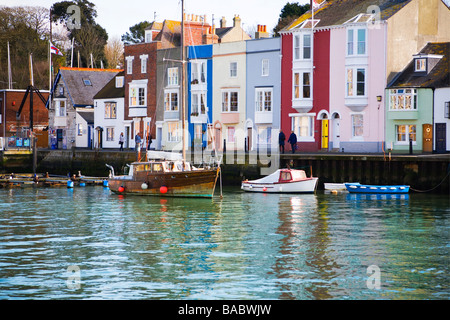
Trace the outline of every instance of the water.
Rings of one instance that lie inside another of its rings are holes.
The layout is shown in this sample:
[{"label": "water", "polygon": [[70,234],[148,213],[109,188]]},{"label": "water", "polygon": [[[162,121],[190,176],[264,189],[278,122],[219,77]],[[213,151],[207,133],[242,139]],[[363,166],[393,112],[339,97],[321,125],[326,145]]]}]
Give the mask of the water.
[{"label": "water", "polygon": [[0,189],[0,299],[283,299],[449,299],[449,232],[450,208],[448,195],[412,194],[398,198],[354,196],[349,194],[277,195],[243,193],[237,188],[225,189],[223,200],[173,199],[115,195],[102,186],[84,188]]}]

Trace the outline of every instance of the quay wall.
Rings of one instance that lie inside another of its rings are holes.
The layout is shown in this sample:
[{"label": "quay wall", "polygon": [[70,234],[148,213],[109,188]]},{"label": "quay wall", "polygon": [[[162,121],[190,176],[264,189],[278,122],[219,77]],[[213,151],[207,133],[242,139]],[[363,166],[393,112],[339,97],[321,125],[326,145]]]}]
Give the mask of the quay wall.
[{"label": "quay wall", "polygon": [[[329,182],[358,182],[366,184],[409,184],[414,190],[427,191],[450,194],[450,155],[394,155],[389,159],[388,155],[370,154],[363,155],[351,154],[281,154],[279,161],[279,168],[287,167],[304,169],[309,176],[311,167],[313,176],[319,177],[319,189],[323,189],[324,183]],[[113,165],[116,174],[123,174],[126,165],[136,160],[136,153],[132,151],[124,151],[62,150],[48,150],[42,149],[37,152],[36,161],[36,172],[58,175],[76,174],[80,171],[84,176],[107,177],[110,171],[104,164]],[[222,181],[224,185],[238,186],[243,179],[254,179],[260,177],[260,167],[256,164],[249,164],[248,155],[243,163],[225,157],[222,167]],[[33,153],[12,153],[0,152],[0,173],[33,173]]]}]

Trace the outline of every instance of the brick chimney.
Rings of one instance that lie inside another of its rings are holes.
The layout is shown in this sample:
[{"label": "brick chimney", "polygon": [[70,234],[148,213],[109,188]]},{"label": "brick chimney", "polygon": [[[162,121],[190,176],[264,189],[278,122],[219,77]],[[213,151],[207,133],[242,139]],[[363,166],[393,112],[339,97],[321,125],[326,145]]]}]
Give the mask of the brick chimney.
[{"label": "brick chimney", "polygon": [[265,38],[269,38],[270,35],[269,34],[267,31],[267,26],[265,25],[257,25],[257,31],[255,33],[255,38],[258,39]]}]

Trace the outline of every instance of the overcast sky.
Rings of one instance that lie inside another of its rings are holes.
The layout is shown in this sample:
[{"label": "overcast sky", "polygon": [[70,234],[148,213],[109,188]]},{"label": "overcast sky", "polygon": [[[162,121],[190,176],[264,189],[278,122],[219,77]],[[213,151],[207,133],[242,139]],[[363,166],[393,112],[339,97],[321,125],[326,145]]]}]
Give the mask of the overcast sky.
[{"label": "overcast sky", "polygon": [[[156,20],[161,22],[165,19],[174,20],[181,20],[181,0],[89,0],[96,5],[98,16],[96,21],[107,30],[109,37],[117,36],[119,37],[129,31],[129,27],[142,21],[154,21],[156,12]],[[211,25],[213,14],[216,27],[223,15],[227,21],[227,26],[232,26],[234,14],[240,15],[244,29],[258,24],[267,25],[267,30],[270,32],[277,23],[280,12],[286,3],[292,3],[297,2],[301,4],[309,3],[309,0],[195,0],[185,0],[185,12],[188,14],[207,15],[207,22]],[[51,8],[52,4],[60,1],[50,0],[0,0],[0,5],[15,6],[39,6]]]}]

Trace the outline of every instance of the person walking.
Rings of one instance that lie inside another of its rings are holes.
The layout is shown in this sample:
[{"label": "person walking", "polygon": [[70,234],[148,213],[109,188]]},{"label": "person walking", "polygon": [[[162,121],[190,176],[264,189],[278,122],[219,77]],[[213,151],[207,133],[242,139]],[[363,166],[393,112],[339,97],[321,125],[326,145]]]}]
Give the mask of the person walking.
[{"label": "person walking", "polygon": [[140,151],[141,142],[141,138],[138,132],[135,137],[135,149],[136,151]]},{"label": "person walking", "polygon": [[122,131],[119,138],[120,150],[121,151],[123,151],[124,137],[123,133]]},{"label": "person walking", "polygon": [[151,145],[152,141],[152,137],[150,133],[148,136],[148,141],[147,150],[150,150]]},{"label": "person walking", "polygon": [[295,131],[291,131],[291,133],[289,137],[288,142],[289,143],[291,144],[292,151],[293,155],[295,152],[297,141],[297,137],[295,133],[293,132]]},{"label": "person walking", "polygon": [[280,130],[279,137],[279,144],[280,152],[283,153],[284,153],[285,149],[285,143],[286,137],[282,130]]}]

